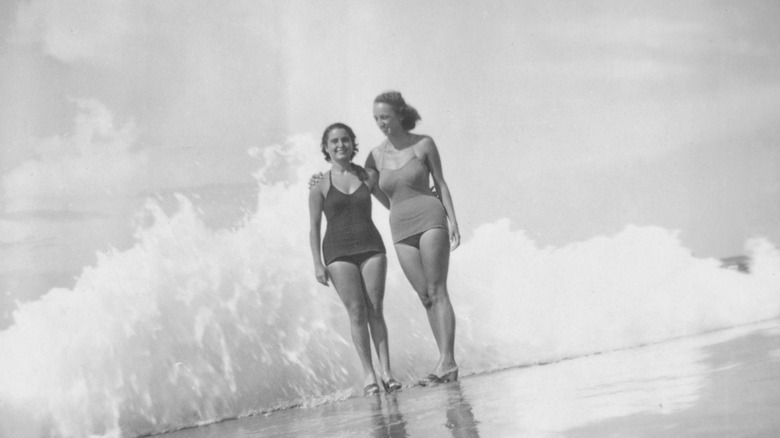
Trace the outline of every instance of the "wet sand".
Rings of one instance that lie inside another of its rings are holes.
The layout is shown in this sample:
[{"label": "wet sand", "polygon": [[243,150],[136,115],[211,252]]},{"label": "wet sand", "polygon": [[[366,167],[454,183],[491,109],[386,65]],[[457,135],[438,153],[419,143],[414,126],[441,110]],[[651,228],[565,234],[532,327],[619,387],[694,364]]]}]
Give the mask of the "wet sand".
[{"label": "wet sand", "polygon": [[313,408],[290,409],[161,435],[166,438],[333,437],[727,437],[772,437],[780,434],[780,322],[774,321],[641,347],[567,360],[547,365],[518,368],[463,378],[460,382],[427,388],[410,387],[396,394],[357,398]]}]

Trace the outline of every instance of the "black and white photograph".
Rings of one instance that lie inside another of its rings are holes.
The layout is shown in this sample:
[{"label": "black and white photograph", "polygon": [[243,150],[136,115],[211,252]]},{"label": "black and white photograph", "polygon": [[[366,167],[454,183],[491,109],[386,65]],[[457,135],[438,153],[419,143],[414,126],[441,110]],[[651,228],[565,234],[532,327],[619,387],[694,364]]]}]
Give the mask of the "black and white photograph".
[{"label": "black and white photograph", "polygon": [[723,0],[3,0],[0,4],[0,438],[236,438],[751,437],[780,436],[780,2]]}]

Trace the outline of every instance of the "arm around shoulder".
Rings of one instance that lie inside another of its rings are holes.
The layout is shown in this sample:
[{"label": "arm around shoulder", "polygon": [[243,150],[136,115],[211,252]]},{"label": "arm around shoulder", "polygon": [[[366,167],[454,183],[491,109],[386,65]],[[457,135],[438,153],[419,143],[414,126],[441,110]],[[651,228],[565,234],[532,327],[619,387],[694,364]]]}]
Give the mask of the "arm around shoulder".
[{"label": "arm around shoulder", "polygon": [[379,179],[379,172],[372,168],[366,168],[366,172],[368,179],[368,186],[374,198],[378,200],[384,207],[388,209],[390,208],[390,204],[389,200],[387,196],[379,187],[378,181]]},{"label": "arm around shoulder", "polygon": [[365,169],[372,169],[378,172],[379,170],[376,155],[378,148],[378,146],[370,151],[367,158],[366,159],[365,166],[364,164]]},{"label": "arm around shoulder", "polygon": [[309,188],[310,190],[315,188],[325,177],[325,173],[321,172],[317,172],[319,173],[312,174],[308,183]]}]

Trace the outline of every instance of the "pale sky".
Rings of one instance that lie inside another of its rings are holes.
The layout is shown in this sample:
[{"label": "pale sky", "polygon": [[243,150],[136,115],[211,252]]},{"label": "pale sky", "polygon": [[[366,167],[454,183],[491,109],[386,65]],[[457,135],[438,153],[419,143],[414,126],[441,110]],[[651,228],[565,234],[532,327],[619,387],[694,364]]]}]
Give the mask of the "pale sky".
[{"label": "pale sky", "polygon": [[371,106],[376,93],[397,88],[423,117],[416,132],[431,135],[438,145],[465,239],[477,225],[507,217],[541,246],[558,246],[618,232],[628,225],[654,225],[677,231],[684,245],[701,257],[723,257],[741,253],[746,239],[763,236],[780,243],[780,59],[780,3],[759,1],[350,1],[34,0],[0,2],[0,269],[6,290],[13,285],[8,273],[69,277],[94,261],[96,253],[110,247],[122,249],[132,244],[132,220],[143,199],[151,194],[208,187],[246,187],[258,164],[247,156],[248,148],[281,144],[294,135],[307,134],[316,139],[330,122],[343,121],[355,127],[361,147],[359,163],[382,138],[372,119]]}]

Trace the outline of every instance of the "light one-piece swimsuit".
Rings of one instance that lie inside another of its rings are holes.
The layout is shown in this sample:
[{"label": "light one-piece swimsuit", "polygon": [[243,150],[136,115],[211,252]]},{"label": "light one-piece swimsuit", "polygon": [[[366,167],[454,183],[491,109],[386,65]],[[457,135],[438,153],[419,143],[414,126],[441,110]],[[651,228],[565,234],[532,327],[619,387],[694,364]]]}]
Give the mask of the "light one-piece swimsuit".
[{"label": "light one-piece swimsuit", "polygon": [[388,197],[390,201],[390,213],[389,220],[393,242],[396,243],[434,228],[441,228],[448,229],[448,222],[446,212],[441,202],[432,192],[429,186],[429,170],[425,163],[418,157],[414,157],[398,169],[381,168],[379,179],[379,187]]}]

